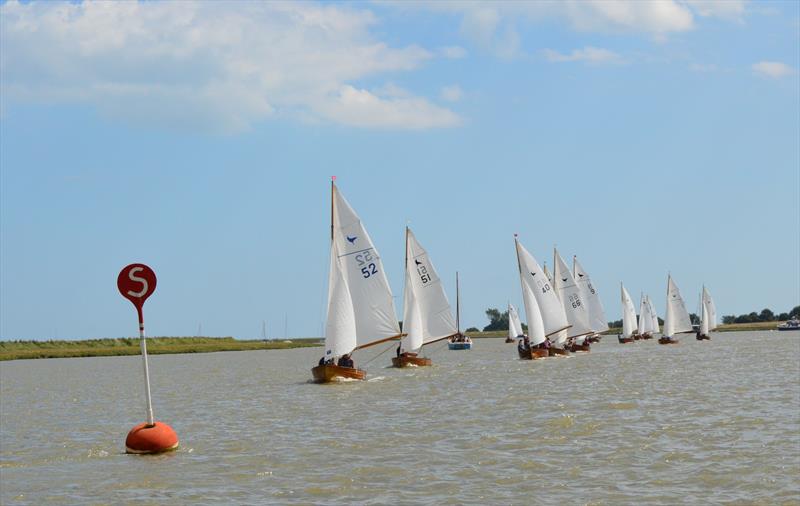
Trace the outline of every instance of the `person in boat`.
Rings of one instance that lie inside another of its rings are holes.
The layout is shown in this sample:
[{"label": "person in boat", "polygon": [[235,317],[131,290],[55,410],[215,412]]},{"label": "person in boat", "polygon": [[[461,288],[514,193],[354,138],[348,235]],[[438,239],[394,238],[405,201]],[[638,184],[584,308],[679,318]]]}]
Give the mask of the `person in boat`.
[{"label": "person in boat", "polygon": [[524,336],[520,341],[518,346],[520,351],[523,352],[530,350],[530,342],[528,337]]},{"label": "person in boat", "polygon": [[324,355],[319,361],[318,365],[323,366],[321,365],[325,365],[326,360]]},{"label": "person in boat", "polygon": [[346,354],[339,358],[338,363],[337,365],[341,367],[354,368],[354,362],[351,357],[350,354]]},{"label": "person in boat", "polygon": [[401,343],[399,343],[397,348],[396,351],[396,356],[399,358],[401,355]]}]

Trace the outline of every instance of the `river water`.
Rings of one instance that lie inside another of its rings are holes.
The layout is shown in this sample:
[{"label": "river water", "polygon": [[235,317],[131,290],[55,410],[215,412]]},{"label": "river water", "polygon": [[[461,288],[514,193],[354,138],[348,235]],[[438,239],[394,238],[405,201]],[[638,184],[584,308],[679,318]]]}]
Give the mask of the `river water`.
[{"label": "river water", "polygon": [[126,431],[145,418],[141,357],[76,358],[5,362],[0,365],[0,502],[4,504],[472,504],[800,504],[800,332],[714,333],[712,342],[698,342],[686,335],[679,346],[660,346],[654,340],[620,345],[609,335],[589,353],[531,362],[517,360],[515,346],[498,339],[478,339],[472,351],[449,351],[441,344],[432,345],[433,368],[387,369],[393,350],[381,346],[356,353],[356,364],[369,370],[368,381],[326,385],[309,384],[310,370],[320,356],[322,348],[150,356],[155,416],[173,426],[182,441],[178,452],[156,456],[124,455]]}]

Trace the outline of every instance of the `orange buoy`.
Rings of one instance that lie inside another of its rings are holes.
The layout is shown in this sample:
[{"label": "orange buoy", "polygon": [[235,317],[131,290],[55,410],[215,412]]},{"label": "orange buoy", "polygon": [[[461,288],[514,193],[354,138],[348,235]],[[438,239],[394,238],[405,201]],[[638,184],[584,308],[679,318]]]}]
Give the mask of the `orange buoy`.
[{"label": "orange buoy", "polygon": [[178,437],[174,430],[168,425],[159,421],[155,421],[153,425],[144,422],[135,426],[128,434],[125,442],[126,448],[126,453],[137,454],[152,454],[175,450],[179,445]]}]

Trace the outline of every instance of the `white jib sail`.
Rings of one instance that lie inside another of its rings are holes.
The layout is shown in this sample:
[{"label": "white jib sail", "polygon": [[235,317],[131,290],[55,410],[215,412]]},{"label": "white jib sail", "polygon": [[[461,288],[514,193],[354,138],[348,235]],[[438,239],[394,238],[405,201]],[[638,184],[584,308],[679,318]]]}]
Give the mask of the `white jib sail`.
[{"label": "white jib sail", "polygon": [[[545,337],[568,328],[569,324],[563,307],[550,282],[533,256],[515,238],[520,274],[523,286],[527,285],[534,296],[542,318]],[[532,315],[528,315],[530,327]],[[529,327],[530,338],[533,333]]]},{"label": "white jib sail", "polygon": [[[409,335],[404,340],[404,348],[408,351],[419,349],[424,344],[448,337],[458,333],[450,305],[440,279],[434,268],[426,251],[418,242],[411,230],[407,228],[406,275],[406,302],[410,303],[408,293],[413,304],[404,311],[404,322],[406,317],[414,317],[413,311],[409,312],[415,305],[419,320],[406,329],[404,324],[404,329]],[[416,327],[417,322],[419,326],[418,337]]]},{"label": "white jib sail", "polygon": [[646,296],[647,302],[652,320],[652,325],[653,333],[658,333],[660,330],[660,326],[658,321],[658,317],[651,298],[648,296]]},{"label": "white jib sail", "polygon": [[703,301],[701,311],[700,334],[708,336],[710,330],[709,321],[709,315],[707,305]]},{"label": "white jib sail", "polygon": [[527,281],[523,277],[522,282],[523,299],[528,323],[528,333],[530,344],[533,346],[538,345],[545,341],[546,335],[542,315],[537,302],[535,293]]},{"label": "white jib sail", "polygon": [[630,337],[636,333],[638,328],[637,324],[635,308],[630,296],[627,291],[621,283],[622,318],[623,324],[622,337],[626,338]]},{"label": "white jib sail", "polygon": [[677,287],[670,275],[668,278],[668,286],[665,317],[663,335],[671,337],[678,333],[692,331],[692,325],[683,300]]},{"label": "white jib sail", "polygon": [[589,322],[589,314],[582,294],[566,264],[556,250],[554,250],[554,283],[556,286],[556,291],[564,308],[569,323],[571,327],[568,331],[569,337],[573,337],[582,336],[593,332]]},{"label": "white jib sail", "polygon": [[708,312],[708,316],[709,326],[708,330],[710,331],[714,330],[717,326],[717,314],[715,305],[713,300],[710,294],[704,285],[703,290],[702,301]]},{"label": "white jib sail", "polygon": [[598,333],[608,330],[608,324],[605,312],[600,299],[599,295],[593,285],[589,276],[579,263],[576,257],[573,257],[573,267],[575,280],[583,295],[586,303],[589,315],[589,323],[593,332]]},{"label": "white jib sail", "polygon": [[400,329],[396,316],[391,292],[380,257],[360,219],[334,185],[334,241],[338,250],[339,258],[350,295],[355,317],[357,347],[362,347],[400,335]]},{"label": "white jib sail", "polygon": [[508,317],[509,323],[508,338],[514,339],[519,336],[523,335],[523,332],[521,323],[517,309],[509,303],[508,308]]},{"label": "white jib sail", "polygon": [[335,241],[331,246],[331,254],[329,276],[329,286],[328,303],[325,332],[325,358],[330,359],[352,352],[357,345],[356,336],[356,325],[352,302]]},{"label": "white jib sail", "polygon": [[642,295],[640,300],[639,313],[638,327],[641,334],[653,334],[652,323],[652,317],[651,317],[649,305],[648,305],[646,296]]}]

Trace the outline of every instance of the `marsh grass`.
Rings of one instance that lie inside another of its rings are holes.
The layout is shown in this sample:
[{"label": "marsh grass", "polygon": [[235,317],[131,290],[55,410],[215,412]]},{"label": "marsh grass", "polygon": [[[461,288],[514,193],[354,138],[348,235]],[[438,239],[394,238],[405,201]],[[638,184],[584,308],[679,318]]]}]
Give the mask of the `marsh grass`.
[{"label": "marsh grass", "polygon": [[[72,341],[60,340],[32,341],[0,341],[0,360],[78,357],[136,355],[140,354],[139,338],[110,338]],[[231,337],[156,337],[147,339],[147,354],[203,353],[208,352],[282,349],[319,346],[322,344],[320,338],[310,338],[268,341],[260,340],[238,340]]]}]

